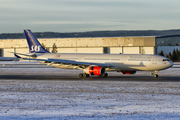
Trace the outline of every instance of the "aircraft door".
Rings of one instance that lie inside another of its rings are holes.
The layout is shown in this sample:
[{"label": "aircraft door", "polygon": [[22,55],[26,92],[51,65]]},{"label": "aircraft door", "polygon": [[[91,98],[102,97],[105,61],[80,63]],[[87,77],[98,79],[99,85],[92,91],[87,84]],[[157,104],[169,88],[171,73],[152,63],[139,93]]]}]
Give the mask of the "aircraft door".
[{"label": "aircraft door", "polygon": [[157,62],[157,58],[155,57],[153,57],[152,62],[154,64],[158,63]]},{"label": "aircraft door", "polygon": [[121,59],[122,63],[126,62],[126,57],[124,55]]}]

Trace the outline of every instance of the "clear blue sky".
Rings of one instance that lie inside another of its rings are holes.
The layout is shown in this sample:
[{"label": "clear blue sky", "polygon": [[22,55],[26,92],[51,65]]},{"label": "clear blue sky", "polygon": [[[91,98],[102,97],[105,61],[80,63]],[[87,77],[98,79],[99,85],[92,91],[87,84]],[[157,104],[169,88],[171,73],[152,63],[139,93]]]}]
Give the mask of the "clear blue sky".
[{"label": "clear blue sky", "polygon": [[55,32],[80,32],[89,31],[112,30],[155,30],[176,29],[180,29],[180,0],[0,0],[0,33],[16,33],[23,32],[23,29],[30,29],[34,32],[54,31]]}]

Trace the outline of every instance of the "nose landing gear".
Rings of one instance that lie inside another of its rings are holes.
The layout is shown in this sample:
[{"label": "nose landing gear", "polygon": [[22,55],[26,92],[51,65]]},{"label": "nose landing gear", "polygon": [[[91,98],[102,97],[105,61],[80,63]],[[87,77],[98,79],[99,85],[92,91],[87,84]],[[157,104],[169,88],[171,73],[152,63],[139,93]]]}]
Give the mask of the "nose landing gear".
[{"label": "nose landing gear", "polygon": [[154,78],[158,78],[158,72],[160,71],[155,71],[155,73],[151,73],[151,75],[154,75]]},{"label": "nose landing gear", "polygon": [[158,76],[158,74],[155,74],[154,77],[157,78]]}]

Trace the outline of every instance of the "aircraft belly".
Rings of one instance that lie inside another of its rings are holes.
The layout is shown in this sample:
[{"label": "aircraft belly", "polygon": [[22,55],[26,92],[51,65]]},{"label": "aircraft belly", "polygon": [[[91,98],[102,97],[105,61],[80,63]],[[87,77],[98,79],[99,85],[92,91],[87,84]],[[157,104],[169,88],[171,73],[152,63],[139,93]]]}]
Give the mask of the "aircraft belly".
[{"label": "aircraft belly", "polygon": [[148,65],[150,64],[147,62],[137,61],[139,62],[127,62],[117,63],[113,63],[114,67],[115,68],[106,69],[109,71],[114,70],[112,69],[121,70],[128,70],[132,71],[130,70],[143,71],[148,71],[152,68]]}]

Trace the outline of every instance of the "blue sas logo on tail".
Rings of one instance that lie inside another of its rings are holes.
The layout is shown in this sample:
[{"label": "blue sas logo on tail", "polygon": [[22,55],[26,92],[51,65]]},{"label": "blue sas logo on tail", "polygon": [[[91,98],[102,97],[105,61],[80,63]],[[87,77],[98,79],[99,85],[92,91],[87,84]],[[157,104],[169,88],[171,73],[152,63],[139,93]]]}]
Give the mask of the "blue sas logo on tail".
[{"label": "blue sas logo on tail", "polygon": [[30,30],[24,30],[25,35],[26,37],[30,52],[33,53],[49,53],[49,51],[45,50],[36,38],[32,33]]},{"label": "blue sas logo on tail", "polygon": [[40,51],[40,47],[42,46],[31,46],[31,50],[29,51],[36,51],[36,52]]}]

